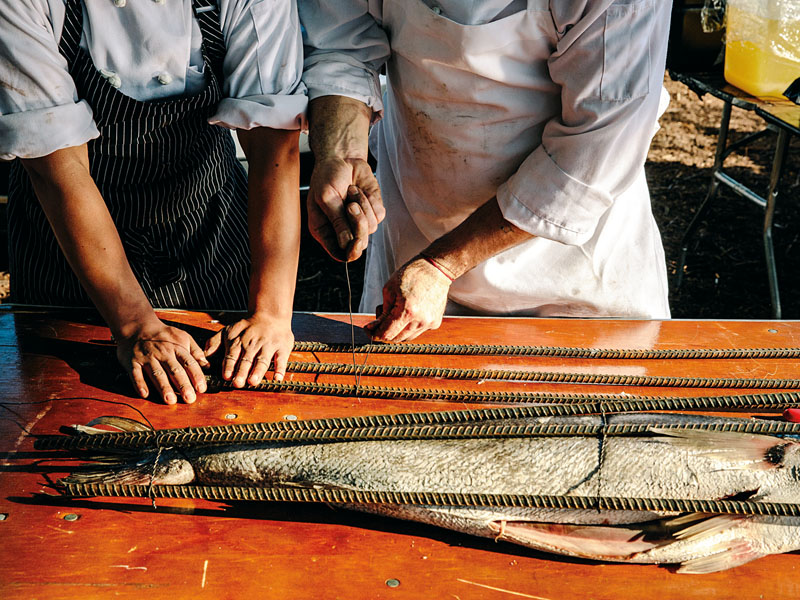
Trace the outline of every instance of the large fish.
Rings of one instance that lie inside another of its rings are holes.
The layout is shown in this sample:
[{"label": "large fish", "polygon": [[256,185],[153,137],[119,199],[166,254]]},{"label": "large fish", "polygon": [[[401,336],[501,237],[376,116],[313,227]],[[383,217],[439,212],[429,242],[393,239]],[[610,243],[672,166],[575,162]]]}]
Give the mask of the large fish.
[{"label": "large fish", "polygon": [[[795,504],[800,501],[800,441],[782,437],[663,428],[678,423],[721,420],[681,415],[619,415],[607,417],[607,423],[653,423],[652,434],[638,437],[539,437],[341,442],[317,444],[277,444],[206,446],[146,451],[93,472],[74,473],[64,483],[103,483],[179,485],[309,486],[366,490],[630,497],[635,498],[731,499]],[[704,573],[728,569],[762,556],[800,549],[800,517],[657,513],[653,512],[395,505],[345,505],[353,509],[424,522],[475,535],[505,540],[543,551],[604,561],[665,564],[680,563],[679,572]],[[550,422],[598,423],[595,417],[561,417],[514,421],[518,424]]]}]

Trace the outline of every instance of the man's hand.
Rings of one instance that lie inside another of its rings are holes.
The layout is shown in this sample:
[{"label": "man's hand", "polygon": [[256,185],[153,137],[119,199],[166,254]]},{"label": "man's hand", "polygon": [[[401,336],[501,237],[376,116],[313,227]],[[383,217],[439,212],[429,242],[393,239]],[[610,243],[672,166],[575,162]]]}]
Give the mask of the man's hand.
[{"label": "man's hand", "polygon": [[349,262],[359,258],[368,245],[368,236],[376,231],[378,224],[383,220],[385,213],[378,184],[368,163],[360,159],[345,159],[330,157],[316,163],[312,174],[307,198],[308,224],[311,234],[334,259]]},{"label": "man's hand", "polygon": [[383,305],[377,309],[378,314],[377,319],[364,326],[365,330],[371,334],[374,339],[387,342],[400,342],[412,340],[425,331],[438,328],[441,324],[446,305],[451,279],[435,266],[422,257],[416,257],[395,272],[383,288]]},{"label": "man's hand", "polygon": [[315,166],[311,178],[307,200],[309,228],[312,235],[334,259],[348,262],[359,258],[367,246],[369,234],[374,233],[385,214],[378,184],[367,161],[369,129],[373,110],[361,101],[342,96],[322,96],[310,101],[308,110],[309,130],[309,143],[315,158]]},{"label": "man's hand", "polygon": [[294,344],[294,339],[291,329],[291,319],[280,319],[261,314],[255,314],[223,329],[212,337],[206,344],[205,356],[211,356],[224,344],[225,354],[222,367],[222,377],[227,381],[233,380],[234,387],[241,388],[247,383],[254,386],[261,382],[274,361],[274,381],[280,381],[284,378],[288,360]]},{"label": "man's hand", "polygon": [[204,354],[189,333],[158,321],[135,331],[132,335],[117,340],[117,357],[120,363],[124,367],[141,397],[145,398],[149,396],[148,380],[156,389],[166,404],[176,404],[179,395],[188,405],[196,401],[196,393],[206,392],[206,379],[201,367],[209,366]]}]

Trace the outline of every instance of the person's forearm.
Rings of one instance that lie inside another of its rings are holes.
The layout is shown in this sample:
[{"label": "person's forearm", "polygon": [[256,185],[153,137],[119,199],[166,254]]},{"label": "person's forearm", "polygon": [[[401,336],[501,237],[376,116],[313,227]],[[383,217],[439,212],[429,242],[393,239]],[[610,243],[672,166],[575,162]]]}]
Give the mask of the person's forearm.
[{"label": "person's forearm", "polygon": [[421,254],[435,261],[452,279],[456,279],[485,260],[505,250],[535,237],[505,220],[495,197],[478,209],[453,230],[431,243]]},{"label": "person's forearm", "polygon": [[291,318],[300,244],[299,154],[299,132],[258,128],[250,131],[238,131],[239,138],[248,160],[248,226],[252,260],[249,305],[251,314],[263,313],[282,318]]},{"label": "person's forearm", "polygon": [[372,111],[367,105],[357,100],[341,96],[322,96],[311,101],[308,108],[309,131],[309,143],[316,160],[322,160],[333,157],[343,159],[358,159],[366,161],[368,153],[368,137]]},{"label": "person's forearm", "polygon": [[114,336],[124,338],[133,334],[135,329],[158,320],[129,265],[115,225],[101,195],[90,174],[86,145],[60,150],[41,158],[24,160],[23,164],[31,179],[34,189],[67,260],[91,299],[111,329]]}]

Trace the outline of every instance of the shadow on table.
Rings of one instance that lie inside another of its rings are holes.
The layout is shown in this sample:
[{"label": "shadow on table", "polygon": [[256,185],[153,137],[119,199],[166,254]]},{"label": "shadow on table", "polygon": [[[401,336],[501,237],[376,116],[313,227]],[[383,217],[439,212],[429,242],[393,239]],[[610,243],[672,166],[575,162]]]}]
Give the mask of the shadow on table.
[{"label": "shadow on table", "polygon": [[26,505],[49,506],[76,513],[87,510],[108,510],[131,515],[139,514],[190,515],[199,518],[205,517],[327,525],[339,525],[398,535],[403,535],[428,538],[451,546],[475,549],[502,554],[511,557],[530,557],[572,564],[594,564],[594,561],[545,553],[506,542],[498,543],[491,539],[477,537],[431,525],[337,508],[331,505],[281,502],[235,502],[225,503],[216,508],[181,507],[158,505],[155,511],[151,504],[104,501],[100,499],[71,498],[37,494],[30,497],[8,497],[9,502]]}]

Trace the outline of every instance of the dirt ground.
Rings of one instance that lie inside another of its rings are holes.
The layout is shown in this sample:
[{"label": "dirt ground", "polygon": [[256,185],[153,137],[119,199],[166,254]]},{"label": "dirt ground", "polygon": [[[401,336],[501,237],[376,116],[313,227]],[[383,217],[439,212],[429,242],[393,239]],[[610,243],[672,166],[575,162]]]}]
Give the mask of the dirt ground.
[{"label": "dirt ground", "polygon": [[[671,96],[670,106],[660,121],[661,128],[652,142],[646,167],[654,213],[662,233],[670,281],[670,298],[673,318],[733,319],[767,319],[772,316],[762,241],[763,209],[724,189],[709,210],[693,241],[681,288],[677,290],[676,277],[682,235],[707,192],[723,102],[707,95],[700,98],[685,86],[666,77],[665,84]],[[794,137],[783,174],[774,228],[774,239],[783,307],[783,319],[800,319],[800,242],[800,139]],[[346,311],[348,296],[344,267],[329,260],[306,235],[303,242],[295,308],[301,310]],[[769,135],[740,154],[729,157],[725,164],[730,174],[746,183],[762,195],[766,194],[775,135]],[[731,139],[763,127],[762,119],[742,110],[734,109],[731,124]],[[350,266],[353,306],[357,307],[364,265],[360,262]]]},{"label": "dirt ground", "polygon": [[[722,102],[710,96],[700,98],[681,83],[673,82],[667,76],[665,84],[672,98],[670,106],[660,121],[661,128],[653,140],[646,167],[654,213],[662,234],[670,279],[670,297],[673,317],[715,319],[766,319],[772,317],[762,241],[763,209],[723,188],[692,241],[681,288],[676,285],[681,237],[708,190]],[[794,137],[790,147],[780,189],[774,228],[774,241],[784,319],[800,318],[800,205],[800,138]],[[343,264],[330,260],[304,230],[295,304],[295,310],[347,312],[349,297],[357,308],[363,277],[363,259],[349,266],[350,292]],[[725,161],[728,172],[765,196],[775,136],[770,135]],[[763,121],[750,113],[734,108],[731,124],[732,139],[763,127]],[[8,285],[7,273],[0,273],[0,302],[4,296]],[[0,271],[8,267],[0,263]]]}]

